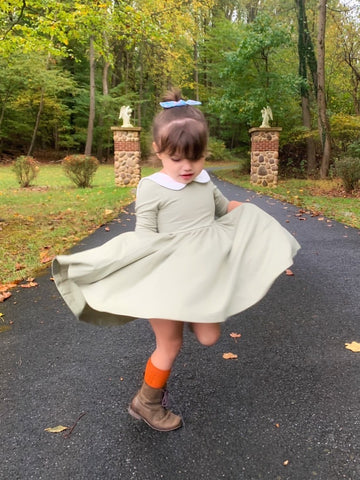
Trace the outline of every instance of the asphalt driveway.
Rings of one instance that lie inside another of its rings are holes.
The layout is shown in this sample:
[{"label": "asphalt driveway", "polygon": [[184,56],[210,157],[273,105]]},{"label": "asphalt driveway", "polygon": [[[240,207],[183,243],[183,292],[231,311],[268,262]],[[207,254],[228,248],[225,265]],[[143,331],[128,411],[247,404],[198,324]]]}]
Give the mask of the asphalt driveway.
[{"label": "asphalt driveway", "polygon": [[[153,335],[146,321],[139,319],[121,327],[101,328],[76,321],[63,302],[50,278],[50,270],[37,279],[39,287],[27,289],[18,288],[0,307],[5,319],[12,322],[11,330],[0,333],[0,478],[6,480],[20,479],[71,480],[117,479],[126,480],[218,480],[311,480],[358,480],[360,476],[360,354],[345,349],[345,342],[360,341],[360,231],[326,219],[299,212],[295,207],[216,180],[221,190],[231,199],[253,202],[278,219],[298,240],[302,247],[292,267],[293,276],[281,275],[264,299],[252,308],[230,319],[224,324],[222,339],[210,349],[198,345],[192,335],[186,331],[184,346],[174,368],[169,385],[175,410],[183,415],[185,426],[179,430],[168,433],[156,432],[128,415],[126,406],[140,384],[145,363],[153,348]],[[101,244],[115,235],[134,228],[133,205],[108,226],[110,231],[102,227],[73,250],[85,249]],[[61,433],[48,433],[45,428],[60,425],[71,426],[79,420],[68,439]],[[234,360],[223,360],[223,352],[231,352],[239,356]],[[240,338],[230,337],[231,332],[242,334]]]}]

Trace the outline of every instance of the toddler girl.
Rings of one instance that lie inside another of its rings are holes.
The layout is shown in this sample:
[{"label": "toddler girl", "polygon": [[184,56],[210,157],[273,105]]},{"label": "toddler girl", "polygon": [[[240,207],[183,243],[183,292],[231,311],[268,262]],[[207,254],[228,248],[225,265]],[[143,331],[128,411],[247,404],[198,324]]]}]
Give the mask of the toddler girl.
[{"label": "toddler girl", "polygon": [[170,91],[161,104],[164,109],[155,118],[153,128],[153,147],[162,164],[161,171],[141,180],[137,190],[135,232],[124,233],[97,248],[67,256],[58,256],[53,263],[53,274],[57,287],[74,314],[81,320],[99,324],[122,324],[134,318],[148,318],[156,339],[156,348],[147,362],[143,384],[129,406],[129,414],[144,421],[154,429],[165,432],[181,427],[181,418],[163,406],[163,393],[173,365],[182,345],[184,322],[188,323],[200,343],[212,346],[220,337],[220,323],[230,316],[244,310],[259,301],[266,293],[277,276],[292,264],[292,259],[299,248],[297,241],[274,219],[256,206],[227,200],[211,181],[204,167],[208,136],[208,128],[203,114],[195,107],[199,102],[181,100],[180,91]]}]

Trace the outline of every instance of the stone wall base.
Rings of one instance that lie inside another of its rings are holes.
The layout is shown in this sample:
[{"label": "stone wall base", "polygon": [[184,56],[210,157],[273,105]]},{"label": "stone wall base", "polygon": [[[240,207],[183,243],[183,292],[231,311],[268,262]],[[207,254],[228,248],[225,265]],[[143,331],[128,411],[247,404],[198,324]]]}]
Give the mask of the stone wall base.
[{"label": "stone wall base", "polygon": [[279,137],[281,128],[274,127],[264,128],[261,127],[249,129],[251,136],[251,164],[250,183],[263,186],[276,186],[278,181],[278,170],[279,156],[278,152],[279,144]]},{"label": "stone wall base", "polygon": [[141,159],[140,142],[140,134],[141,128],[137,127],[110,127],[113,132],[114,144],[114,162],[115,184],[117,186],[137,186],[141,178],[141,170],[140,163]]}]

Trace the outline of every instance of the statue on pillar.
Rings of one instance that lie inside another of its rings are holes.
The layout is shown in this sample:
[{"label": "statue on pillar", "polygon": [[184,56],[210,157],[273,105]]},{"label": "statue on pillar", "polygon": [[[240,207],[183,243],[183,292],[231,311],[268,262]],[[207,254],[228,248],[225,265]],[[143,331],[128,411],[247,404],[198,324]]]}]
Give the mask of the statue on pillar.
[{"label": "statue on pillar", "polygon": [[270,120],[273,120],[272,110],[271,110],[270,106],[266,106],[268,107],[264,107],[261,111],[262,115],[262,123],[260,127],[261,128],[270,128]]},{"label": "statue on pillar", "polygon": [[119,117],[119,119],[122,119],[123,123],[122,127],[133,127],[133,126],[130,122],[130,121],[132,110],[130,107],[131,106],[122,106],[120,110]]}]

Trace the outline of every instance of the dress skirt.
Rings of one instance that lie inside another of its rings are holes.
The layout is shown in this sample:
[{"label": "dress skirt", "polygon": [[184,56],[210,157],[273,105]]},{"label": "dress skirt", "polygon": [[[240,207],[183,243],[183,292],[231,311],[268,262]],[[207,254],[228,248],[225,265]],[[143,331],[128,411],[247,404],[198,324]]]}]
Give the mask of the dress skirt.
[{"label": "dress skirt", "polygon": [[53,262],[53,276],[58,289],[74,315],[81,320],[100,325],[120,325],[136,318],[156,318],[204,323],[223,322],[230,316],[249,308],[260,300],[267,292],[276,278],[293,263],[293,258],[300,246],[293,236],[272,217],[253,204],[244,204],[229,213],[215,220],[208,225],[171,233],[158,233],[143,231],[126,232],[112,239],[99,247],[78,253],[56,257]]}]

